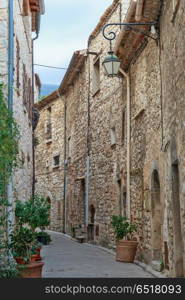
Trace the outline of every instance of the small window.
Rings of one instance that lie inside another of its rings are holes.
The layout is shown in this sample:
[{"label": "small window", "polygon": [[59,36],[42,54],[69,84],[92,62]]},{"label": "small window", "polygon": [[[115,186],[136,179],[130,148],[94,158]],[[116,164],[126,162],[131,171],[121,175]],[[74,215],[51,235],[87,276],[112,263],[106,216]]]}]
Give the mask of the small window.
[{"label": "small window", "polygon": [[100,59],[98,58],[94,64],[93,67],[93,88],[92,86],[93,90],[93,95],[95,95],[100,89]]},{"label": "small window", "polygon": [[46,130],[46,139],[48,140],[52,139],[52,130],[51,115],[51,107],[48,107],[47,110],[47,115]]},{"label": "small window", "polygon": [[125,136],[125,128],[126,130],[125,121],[126,121],[125,114],[125,110],[123,110],[122,115],[122,134],[121,132],[122,136],[122,144],[124,144]]},{"label": "small window", "polygon": [[67,154],[68,158],[71,158],[71,136],[70,138],[69,136],[68,141]]},{"label": "small window", "polygon": [[113,128],[111,128],[110,132],[111,142],[111,146],[117,145],[116,144],[116,131],[114,126]]},{"label": "small window", "polygon": [[53,157],[53,165],[54,167],[58,167],[60,163],[60,155],[57,155]]},{"label": "small window", "polygon": [[23,0],[23,16],[28,16],[30,11],[29,6],[29,0]]},{"label": "small window", "polygon": [[171,22],[173,23],[175,19],[179,9],[180,5],[180,0],[172,0],[173,10],[172,18]]}]

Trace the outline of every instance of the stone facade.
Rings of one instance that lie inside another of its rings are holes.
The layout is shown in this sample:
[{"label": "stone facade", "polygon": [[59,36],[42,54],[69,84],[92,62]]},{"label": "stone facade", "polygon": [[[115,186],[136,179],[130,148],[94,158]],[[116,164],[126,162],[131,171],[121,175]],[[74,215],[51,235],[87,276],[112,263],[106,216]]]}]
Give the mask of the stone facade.
[{"label": "stone facade", "polygon": [[[33,162],[32,139],[33,132],[32,125],[32,106],[33,102],[32,91],[32,74],[33,70],[32,65],[32,33],[38,29],[35,26],[36,12],[40,11],[39,1],[37,1],[37,7],[32,5],[29,0],[20,0],[18,1],[13,1],[14,27],[14,38],[13,42],[14,52],[14,61],[13,65],[14,69],[13,96],[13,113],[19,127],[20,133],[19,147],[20,167],[15,172],[13,178],[13,195],[14,199],[26,200],[29,199],[32,194],[33,174]],[[3,0],[0,4],[0,79],[5,85],[5,94],[6,92],[6,87],[8,83],[8,46],[9,48],[8,39],[9,34],[8,19],[8,8],[9,0]]]},{"label": "stone facade", "polygon": [[64,140],[64,105],[62,100],[58,99],[58,95],[55,93],[47,98],[49,103],[45,102],[46,98],[35,105],[39,111],[40,115],[40,119],[37,127],[35,131],[35,167],[36,183],[35,188],[37,193],[47,198],[50,203],[51,203],[50,228],[54,230],[61,231],[63,223],[62,222],[63,208],[62,203],[63,195],[64,169],[63,165],[64,159],[64,146],[63,148]]},{"label": "stone facade", "polygon": [[[137,238],[139,242],[137,258],[159,270],[163,268],[168,275],[173,277],[185,275],[185,244],[184,169],[184,109],[183,102],[184,98],[185,64],[184,36],[184,1],[180,0],[168,1],[144,1],[142,9],[138,9],[137,1],[113,1],[112,5],[105,13],[89,38],[87,51],[79,51],[74,54],[65,77],[59,87],[60,98],[54,100],[55,105],[60,104],[60,110],[64,106],[64,112],[58,113],[52,119],[55,126],[64,114],[63,137],[56,142],[64,155],[61,171],[61,191],[63,188],[62,207],[62,230],[69,233],[75,229],[78,235],[84,234],[88,241],[96,243],[109,247],[114,247],[115,241],[110,222],[113,214],[125,215],[138,224]],[[151,33],[149,27],[144,25],[141,30],[146,31],[153,39],[144,37],[143,33],[121,30],[119,26],[111,26],[111,31],[116,31],[117,37],[112,46],[121,60],[121,66],[127,77],[108,78],[103,71],[102,63],[109,49],[109,42],[103,38],[101,30],[104,24],[122,21],[129,22],[136,22],[142,22],[160,21],[159,39],[155,40],[156,34]],[[45,193],[52,188],[52,184],[44,178],[37,176],[38,184],[40,193]],[[42,138],[42,145],[40,153],[46,151],[47,146]],[[43,101],[46,108],[50,101],[50,96]],[[55,172],[49,175],[52,183]],[[56,216],[53,210],[53,225]],[[44,111],[42,116],[40,122],[44,121]],[[42,189],[39,182],[44,182]],[[39,166],[38,174],[43,168]],[[37,136],[41,131],[39,126]],[[130,97],[128,91],[129,83]]]}]

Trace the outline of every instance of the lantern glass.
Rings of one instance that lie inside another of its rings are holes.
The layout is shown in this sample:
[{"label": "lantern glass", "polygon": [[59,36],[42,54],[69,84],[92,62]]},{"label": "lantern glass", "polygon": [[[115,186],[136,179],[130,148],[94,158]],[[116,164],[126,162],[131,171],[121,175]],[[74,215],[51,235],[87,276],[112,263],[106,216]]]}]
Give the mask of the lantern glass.
[{"label": "lantern glass", "polygon": [[106,74],[110,77],[118,76],[118,74],[121,62],[120,62],[119,58],[115,55],[114,54],[113,52],[109,52],[109,54],[105,59],[102,64],[103,64]]}]

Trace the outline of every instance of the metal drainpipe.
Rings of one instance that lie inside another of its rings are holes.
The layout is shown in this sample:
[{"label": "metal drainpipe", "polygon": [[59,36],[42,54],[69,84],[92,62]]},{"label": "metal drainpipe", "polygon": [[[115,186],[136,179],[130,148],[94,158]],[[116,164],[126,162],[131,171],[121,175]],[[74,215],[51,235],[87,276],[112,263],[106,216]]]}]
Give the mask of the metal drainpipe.
[{"label": "metal drainpipe", "polygon": [[[40,19],[41,17],[39,12],[37,15],[37,23],[36,34],[35,38],[32,39],[32,104],[34,105],[34,73],[34,41],[38,39],[39,35],[40,25]],[[32,196],[34,196],[35,192],[35,155],[34,138],[34,131],[32,128],[32,152],[33,170],[32,188]],[[33,111],[32,113],[32,120],[33,118]],[[33,126],[32,127],[33,129]]]},{"label": "metal drainpipe", "polygon": [[67,130],[66,121],[66,117],[67,107],[65,99],[63,101],[62,97],[62,93],[61,95],[59,88],[57,91],[59,97],[64,103],[64,121],[63,125],[64,131],[64,137],[63,141],[64,145],[64,158],[63,156],[64,162],[64,167],[63,188],[63,228],[62,232],[65,233],[66,233],[66,229],[67,225],[66,223],[67,219],[67,208],[66,204],[67,186],[67,162],[66,157],[67,159],[66,138],[66,128]]},{"label": "metal drainpipe", "polygon": [[[13,92],[14,72],[14,24],[13,17],[14,11],[13,0],[9,0],[8,9],[8,109],[12,114],[13,112]],[[13,203],[13,180],[12,176],[9,180],[9,183],[7,187],[7,195],[9,206],[7,210],[8,212],[7,233],[8,240],[10,239],[10,235],[12,230],[13,218],[13,211],[12,207]],[[9,259],[11,259],[11,255],[10,254]]]},{"label": "metal drainpipe", "polygon": [[124,77],[126,78],[127,84],[127,215],[128,219],[131,219],[131,196],[130,198],[131,192],[131,185],[130,181],[131,177],[130,174],[130,170],[131,158],[130,160],[131,152],[131,147],[130,143],[131,137],[131,124],[130,120],[131,112],[131,102],[130,83],[130,75],[120,68],[120,70],[119,70]]},{"label": "metal drainpipe", "polygon": [[[119,15],[120,23],[122,22],[122,4],[120,1],[119,6]],[[120,31],[122,28],[122,26],[120,25]]]},{"label": "metal drainpipe", "polygon": [[[88,86],[87,105],[87,112],[88,110],[87,117],[87,149],[86,168],[86,187],[85,208],[85,220],[86,232],[87,234],[87,230],[89,221],[89,195],[90,177],[90,130],[90,91],[90,58],[89,56],[88,65]],[[90,54],[89,50],[89,46],[86,52]],[[96,55],[95,52],[94,54]]]},{"label": "metal drainpipe", "polygon": [[[33,169],[33,173],[32,190],[32,196],[34,196],[35,192],[35,154],[34,139],[34,135],[35,137],[33,128],[32,126],[32,153]],[[38,37],[38,32],[36,36],[33,40],[32,38],[32,103],[34,106],[34,42]],[[33,111],[32,113],[32,119],[33,117]]]},{"label": "metal drainpipe", "polygon": [[63,201],[63,233],[66,233],[66,217],[67,212],[66,205],[67,186],[67,169],[66,160],[67,156],[66,145],[66,113],[67,111],[66,102],[64,99],[64,179],[63,196],[64,200]]}]

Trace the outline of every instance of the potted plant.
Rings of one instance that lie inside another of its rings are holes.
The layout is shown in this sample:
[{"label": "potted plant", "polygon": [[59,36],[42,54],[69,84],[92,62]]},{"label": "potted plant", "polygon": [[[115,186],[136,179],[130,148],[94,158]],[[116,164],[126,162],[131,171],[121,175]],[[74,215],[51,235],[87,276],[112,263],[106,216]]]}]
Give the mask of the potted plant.
[{"label": "potted plant", "polygon": [[39,241],[38,243],[37,237],[35,234],[36,239],[32,247],[32,252],[31,261],[38,261],[42,260],[42,258],[40,254],[42,245]]},{"label": "potted plant", "polygon": [[16,206],[15,214],[20,224],[25,223],[29,224],[30,227],[32,231],[36,233],[36,229],[38,228],[42,231],[36,234],[37,239],[39,243],[46,245],[51,241],[51,237],[48,233],[44,232],[45,227],[47,227],[50,223],[49,216],[50,218],[50,205],[46,199],[37,195],[33,197],[28,201],[24,203],[20,202],[22,201],[17,201]]},{"label": "potted plant", "polygon": [[18,265],[18,269],[20,273],[22,278],[38,278],[42,277],[42,268],[44,264],[43,262],[33,262],[31,259],[33,252],[33,247],[35,243],[36,239],[35,234],[28,228],[21,225],[17,225],[11,235],[11,239],[10,246],[9,246],[16,261]]},{"label": "potted plant", "polygon": [[125,217],[113,215],[111,224],[114,229],[115,236],[116,238],[116,259],[117,261],[133,263],[134,261],[137,249],[138,243],[137,241],[133,239],[133,233],[137,231],[137,225],[132,223]]}]

